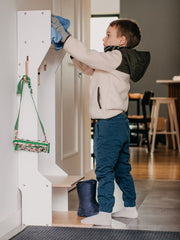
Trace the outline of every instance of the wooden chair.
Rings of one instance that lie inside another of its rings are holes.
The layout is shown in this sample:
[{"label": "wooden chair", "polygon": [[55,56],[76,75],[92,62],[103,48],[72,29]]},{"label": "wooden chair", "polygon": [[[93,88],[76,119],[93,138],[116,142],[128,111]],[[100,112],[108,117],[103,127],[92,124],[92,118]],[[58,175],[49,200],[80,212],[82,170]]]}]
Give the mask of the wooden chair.
[{"label": "wooden chair", "polygon": [[[131,129],[130,130],[130,134],[134,133],[138,134],[142,134],[146,137],[145,138],[147,145],[149,153],[150,151],[150,147],[148,134],[149,130],[148,123],[150,123],[151,119],[151,117],[152,101],[150,98],[154,96],[154,93],[150,91],[145,91],[145,92],[141,100],[142,114],[136,115],[130,115],[128,112],[128,119],[130,124],[134,124],[138,127]],[[141,128],[140,126],[141,124]]]},{"label": "wooden chair", "polygon": [[[153,101],[153,105],[151,117],[152,121],[151,120],[149,135],[151,139],[151,135],[152,137],[152,141],[151,152],[154,152],[156,136],[158,134],[162,134],[168,136],[166,135],[171,135],[172,139],[173,149],[176,149],[176,145],[175,138],[176,135],[177,147],[180,153],[180,147],[179,130],[177,117],[177,113],[175,104],[175,100],[177,100],[177,98],[173,97],[154,97],[150,99]],[[169,119],[170,127],[169,132],[166,128],[164,131],[159,131],[158,126],[159,112],[160,106],[161,104],[165,104],[167,106],[169,115]]]}]

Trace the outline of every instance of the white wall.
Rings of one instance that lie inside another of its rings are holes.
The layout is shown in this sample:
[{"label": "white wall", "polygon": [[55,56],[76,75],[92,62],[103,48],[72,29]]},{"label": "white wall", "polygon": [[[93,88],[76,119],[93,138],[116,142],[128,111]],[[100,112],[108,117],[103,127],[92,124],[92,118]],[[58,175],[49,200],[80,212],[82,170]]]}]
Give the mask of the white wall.
[{"label": "white wall", "polygon": [[31,0],[32,1],[26,0],[16,0],[17,8],[18,11],[31,10],[48,10],[52,9],[52,0],[37,0],[39,1]]},{"label": "white wall", "polygon": [[1,74],[0,101],[0,107],[1,111],[0,118],[0,131],[1,135],[0,144],[0,237],[9,230],[16,226],[17,222],[21,223],[20,222],[20,198],[18,189],[17,184],[18,177],[18,173],[17,156],[13,149],[12,141],[13,139],[14,131],[13,131],[15,122],[16,114],[16,87],[17,65],[17,53],[16,30],[16,6],[14,0],[9,0],[7,1],[0,1],[0,29],[1,33],[0,44],[0,69]]},{"label": "white wall", "polygon": [[91,14],[119,14],[120,10],[120,0],[91,0]]},{"label": "white wall", "polygon": [[[159,84],[155,83],[157,79],[172,79],[173,75],[178,75],[180,71],[180,47],[179,49],[180,37],[179,17],[180,1],[178,0],[160,0],[156,1],[142,0],[136,0],[132,2],[131,0],[121,0],[121,12],[120,16],[124,18],[131,18],[136,20],[139,24],[141,28],[142,32],[142,40],[138,48],[142,50],[147,50],[151,52],[151,61],[147,71],[141,81],[137,83],[131,82],[131,91],[136,92],[144,92],[144,90],[152,90],[155,94],[155,96],[167,96],[167,85]],[[166,108],[164,105],[165,109],[161,108],[161,115],[165,116],[166,112]]]}]

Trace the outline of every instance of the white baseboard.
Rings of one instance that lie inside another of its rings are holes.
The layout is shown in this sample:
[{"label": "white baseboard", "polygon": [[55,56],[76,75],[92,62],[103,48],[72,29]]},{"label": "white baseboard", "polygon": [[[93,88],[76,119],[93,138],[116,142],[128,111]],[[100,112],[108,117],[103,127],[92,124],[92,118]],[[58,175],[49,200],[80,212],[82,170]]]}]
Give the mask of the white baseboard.
[{"label": "white baseboard", "polygon": [[0,222],[0,240],[4,240],[8,238],[4,237],[10,232],[17,228],[17,227],[21,226],[21,218],[22,212],[20,208],[19,210],[18,210],[14,213],[13,213],[6,218],[6,219]]}]

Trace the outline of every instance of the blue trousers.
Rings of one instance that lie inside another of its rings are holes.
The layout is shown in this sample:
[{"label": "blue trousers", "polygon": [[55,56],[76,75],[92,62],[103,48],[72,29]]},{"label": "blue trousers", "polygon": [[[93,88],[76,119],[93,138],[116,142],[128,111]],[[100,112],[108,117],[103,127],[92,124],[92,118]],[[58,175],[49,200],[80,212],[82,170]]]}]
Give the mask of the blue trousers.
[{"label": "blue trousers", "polygon": [[130,137],[129,124],[126,114],[123,113],[119,115],[109,119],[101,119],[97,121],[95,126],[94,141],[94,152],[96,160],[96,166],[95,171],[98,183],[98,194],[99,210],[105,212],[112,212],[115,201],[113,194],[114,194],[114,179],[122,192],[123,199],[125,207],[135,207],[136,196],[133,178],[130,173],[131,167],[129,160],[130,155],[129,152],[129,141]]}]

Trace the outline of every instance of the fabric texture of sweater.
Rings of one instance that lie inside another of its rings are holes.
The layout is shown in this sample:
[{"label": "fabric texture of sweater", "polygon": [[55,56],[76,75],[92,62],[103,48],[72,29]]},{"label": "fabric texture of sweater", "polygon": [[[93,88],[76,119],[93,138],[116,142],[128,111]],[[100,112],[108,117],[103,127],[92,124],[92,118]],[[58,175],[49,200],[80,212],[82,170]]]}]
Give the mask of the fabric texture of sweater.
[{"label": "fabric texture of sweater", "polygon": [[133,49],[123,48],[116,46],[110,46],[105,48],[105,52],[99,52],[95,50],[91,50],[86,47],[82,42],[70,36],[66,41],[64,45],[64,50],[70,54],[73,58],[74,64],[84,73],[92,76],[89,88],[90,104],[89,108],[90,114],[91,119],[106,119],[111,118],[123,112],[126,112],[128,108],[128,94],[130,87],[130,79],[137,81],[141,79],[145,72],[150,61],[150,53],[137,51]]}]

